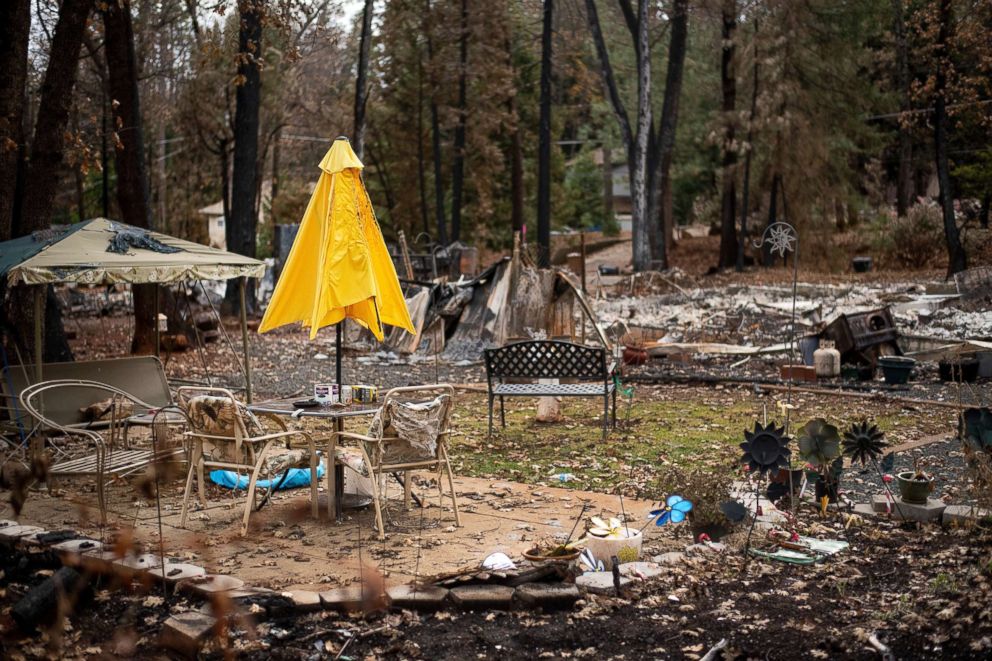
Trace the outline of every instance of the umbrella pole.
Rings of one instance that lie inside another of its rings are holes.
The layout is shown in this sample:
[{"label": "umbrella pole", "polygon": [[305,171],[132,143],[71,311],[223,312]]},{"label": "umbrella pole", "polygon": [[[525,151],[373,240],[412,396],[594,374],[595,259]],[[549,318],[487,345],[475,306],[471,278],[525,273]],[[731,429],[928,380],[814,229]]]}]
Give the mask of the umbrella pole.
[{"label": "umbrella pole", "polygon": [[246,292],[246,279],[243,275],[239,280],[240,318],[243,346],[243,354],[245,371],[246,387],[246,399],[247,403],[252,404],[252,398],[251,365],[250,359],[248,330],[247,325]]},{"label": "umbrella pole", "polygon": [[336,380],[338,387],[338,392],[339,402],[343,401],[342,396],[342,362],[341,358],[342,352],[342,330],[343,320],[336,324],[335,346]]}]

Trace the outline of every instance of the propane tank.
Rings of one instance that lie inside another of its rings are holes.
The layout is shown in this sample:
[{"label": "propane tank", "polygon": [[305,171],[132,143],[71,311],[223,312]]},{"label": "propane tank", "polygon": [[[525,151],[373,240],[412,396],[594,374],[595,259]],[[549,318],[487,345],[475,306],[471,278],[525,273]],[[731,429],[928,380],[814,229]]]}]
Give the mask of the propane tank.
[{"label": "propane tank", "polygon": [[839,351],[835,347],[834,341],[821,341],[819,348],[813,353],[813,361],[817,378],[832,378],[840,375],[841,361],[841,356]]}]

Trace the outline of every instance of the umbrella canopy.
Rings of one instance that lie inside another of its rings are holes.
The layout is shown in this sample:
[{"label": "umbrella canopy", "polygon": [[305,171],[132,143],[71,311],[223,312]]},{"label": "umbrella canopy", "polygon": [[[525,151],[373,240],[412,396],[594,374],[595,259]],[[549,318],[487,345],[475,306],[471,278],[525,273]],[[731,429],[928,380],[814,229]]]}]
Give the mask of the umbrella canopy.
[{"label": "umbrella canopy", "polygon": [[388,324],[415,332],[391,258],[387,250],[361,175],[363,166],[346,138],[338,138],[320,163],[321,174],[284,267],[259,327],[259,333],[298,321],[308,328],[312,340],[320,328],[351,318],[370,330],[379,341],[384,340],[383,325]]}]

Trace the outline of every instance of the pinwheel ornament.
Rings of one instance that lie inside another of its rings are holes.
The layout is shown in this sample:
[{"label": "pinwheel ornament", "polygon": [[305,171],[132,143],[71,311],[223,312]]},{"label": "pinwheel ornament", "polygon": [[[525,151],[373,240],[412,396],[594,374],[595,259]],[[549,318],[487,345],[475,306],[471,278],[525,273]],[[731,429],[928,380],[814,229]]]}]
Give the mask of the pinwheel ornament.
[{"label": "pinwheel ornament", "polygon": [[669,523],[679,523],[685,520],[687,515],[692,509],[692,503],[678,495],[672,495],[667,498],[663,507],[653,510],[649,514],[649,521],[653,519],[658,527]]}]

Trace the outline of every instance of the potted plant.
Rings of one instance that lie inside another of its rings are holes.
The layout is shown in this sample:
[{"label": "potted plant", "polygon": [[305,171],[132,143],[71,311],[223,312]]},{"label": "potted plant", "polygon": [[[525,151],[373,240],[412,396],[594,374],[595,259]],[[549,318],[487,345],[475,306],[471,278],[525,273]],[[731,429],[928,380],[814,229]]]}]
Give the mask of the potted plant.
[{"label": "potted plant", "polygon": [[686,515],[694,541],[702,534],[706,534],[713,541],[717,541],[730,532],[731,524],[726,516],[720,508],[723,503],[727,501],[731,485],[737,475],[726,462],[720,462],[716,467],[700,466],[678,470],[669,470],[651,486],[659,494],[679,494],[693,505]]},{"label": "potted plant", "polygon": [[612,569],[612,558],[616,557],[621,564],[636,561],[640,558],[643,537],[641,531],[616,518],[610,518],[607,522],[599,517],[591,517],[591,525],[587,530],[587,534],[582,540],[588,550],[595,559],[602,562],[607,570]]},{"label": "potted plant", "polygon": [[921,469],[916,461],[913,471],[905,471],[897,474],[897,481],[902,501],[911,504],[926,504],[934,486],[934,477]]},{"label": "potted plant", "polygon": [[800,457],[809,463],[815,473],[816,481],[815,487],[817,502],[826,496],[829,502],[836,502],[838,498],[838,488],[843,467],[840,449],[840,436],[837,428],[820,417],[810,421],[800,429],[798,440]]},{"label": "potted plant", "polygon": [[552,537],[548,537],[540,540],[531,548],[523,553],[525,558],[533,562],[568,562],[578,557],[581,552],[581,544],[583,540],[576,540],[571,542],[561,543]]}]

